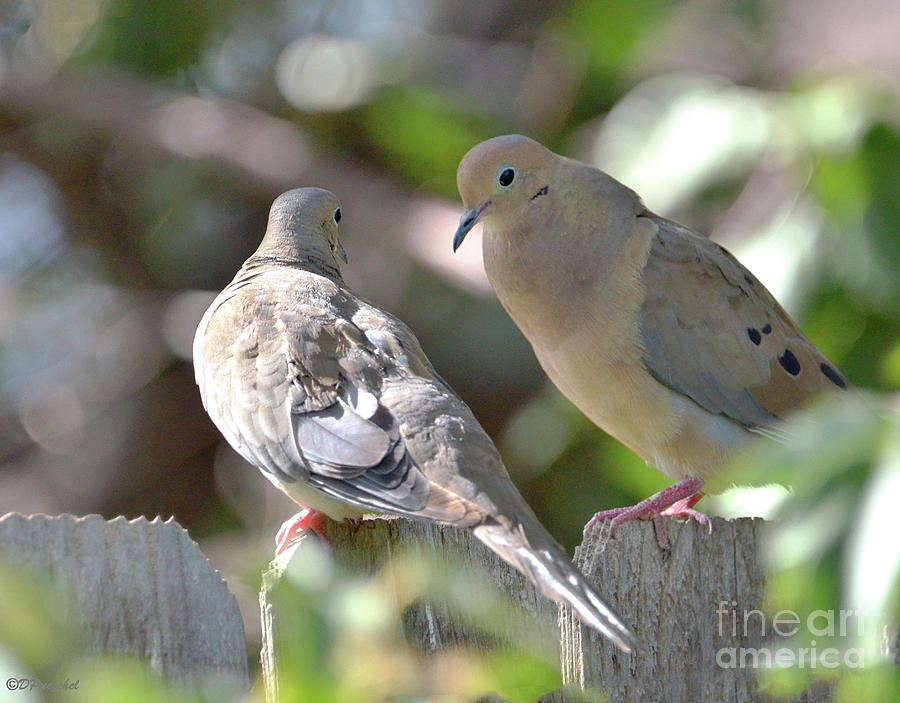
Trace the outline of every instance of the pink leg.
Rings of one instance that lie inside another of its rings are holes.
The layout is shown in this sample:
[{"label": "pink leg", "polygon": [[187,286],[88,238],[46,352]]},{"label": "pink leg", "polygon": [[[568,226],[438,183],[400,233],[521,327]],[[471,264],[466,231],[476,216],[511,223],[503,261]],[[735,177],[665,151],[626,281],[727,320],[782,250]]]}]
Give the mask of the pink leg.
[{"label": "pink leg", "polygon": [[669,550],[670,543],[664,529],[661,516],[669,516],[691,518],[711,528],[709,517],[691,508],[704,494],[698,490],[703,486],[703,480],[695,477],[685,477],[675,484],[632,506],[602,511],[595,514],[585,526],[585,534],[591,531],[600,521],[611,520],[611,528],[613,532],[621,523],[634,519],[651,519],[654,525],[658,543],[662,549]]},{"label": "pink leg", "polygon": [[278,556],[294,544],[309,530],[313,530],[323,539],[328,542],[323,530],[321,522],[323,514],[312,509],[306,507],[282,524],[275,538],[276,548],[274,555]]}]

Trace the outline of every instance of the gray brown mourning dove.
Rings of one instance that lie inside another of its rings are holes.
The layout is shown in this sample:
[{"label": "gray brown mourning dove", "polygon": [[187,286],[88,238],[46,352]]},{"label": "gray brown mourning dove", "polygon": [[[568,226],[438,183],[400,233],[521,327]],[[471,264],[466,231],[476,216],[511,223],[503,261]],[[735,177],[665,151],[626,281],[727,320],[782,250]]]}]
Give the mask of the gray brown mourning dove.
[{"label": "gray brown mourning dove", "polygon": [[582,619],[627,652],[636,645],[634,634],[595,592],[540,523],[512,483],[496,449],[468,407],[436,373],[409,327],[344,286],[339,262],[346,259],[338,239],[339,202],[331,192],[310,187],[287,192],[274,201],[263,242],[204,314],[194,340],[195,373],[205,408],[230,445],[305,510],[279,532],[279,550],[299,528],[314,527],[320,513],[339,520],[367,513],[385,513],[472,529],[475,536],[531,580],[546,597],[572,606]]},{"label": "gray brown mourning dove", "polygon": [[493,138],[470,149],[459,165],[457,181],[465,210],[452,243],[455,251],[476,222],[483,222],[483,255],[486,272],[499,300],[527,338],[551,381],[591,420],[678,483],[636,505],[597,513],[585,529],[611,517],[613,527],[630,518],[653,518],[660,546],[669,546],[659,515],[681,515],[708,524],[708,518],[691,507],[702,495],[700,489],[754,433],[779,437],[783,417],[819,392],[847,390],[848,382],[805,336],[764,286],[724,248],[687,228],[648,211],[634,192],[597,168],[557,155],[526,136],[513,135]]}]

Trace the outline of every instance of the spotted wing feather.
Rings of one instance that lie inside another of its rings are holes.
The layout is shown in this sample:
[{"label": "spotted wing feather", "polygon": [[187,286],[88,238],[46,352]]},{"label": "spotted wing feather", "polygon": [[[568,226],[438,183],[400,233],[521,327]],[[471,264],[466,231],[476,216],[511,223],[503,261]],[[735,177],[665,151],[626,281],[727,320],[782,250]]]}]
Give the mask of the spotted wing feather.
[{"label": "spotted wing feather", "polygon": [[847,382],[800,330],[761,282],[721,246],[675,223],[649,214],[657,229],[642,276],[646,297],[638,318],[645,365],[657,380],[694,400],[709,412],[726,415],[746,428],[757,431],[773,424],[820,391],[847,388]]}]

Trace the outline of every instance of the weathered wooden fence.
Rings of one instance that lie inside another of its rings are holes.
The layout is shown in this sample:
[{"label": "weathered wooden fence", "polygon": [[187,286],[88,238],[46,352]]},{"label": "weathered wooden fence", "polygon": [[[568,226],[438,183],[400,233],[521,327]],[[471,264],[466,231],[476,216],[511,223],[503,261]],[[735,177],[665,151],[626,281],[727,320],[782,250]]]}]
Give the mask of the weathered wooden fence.
[{"label": "weathered wooden fence", "polygon": [[[429,558],[451,557],[484,572],[491,581],[521,604],[519,619],[508,623],[515,641],[558,644],[564,682],[586,688],[601,687],[613,702],[689,701],[699,703],[741,703],[773,700],[756,692],[753,667],[738,667],[729,652],[762,646],[760,633],[732,627],[732,615],[760,608],[763,588],[758,547],[762,523],[758,520],[714,520],[712,533],[694,523],[666,522],[673,550],[663,559],[649,522],[623,524],[613,539],[602,529],[589,537],[576,553],[576,563],[633,627],[642,643],[642,650],[626,656],[580,624],[571,612],[547,601],[520,575],[463,530],[398,520],[372,519],[360,525],[327,524],[327,531],[335,558],[356,573],[367,574],[389,565],[391,554],[411,549]],[[236,692],[249,690],[243,629],[235,600],[186,532],[172,521],[31,516],[10,514],[0,519],[0,562],[15,565],[17,571],[59,584],[71,596],[60,606],[76,612],[88,633],[88,651],[129,653],[145,660],[169,680],[185,686],[211,675],[231,679]],[[406,612],[404,625],[408,639],[427,657],[431,652],[461,644],[479,646],[463,624],[452,620],[442,603],[424,603]],[[265,588],[261,594],[264,635],[263,668],[268,701],[278,700],[277,669],[290,663],[278,662],[273,642],[279,615]],[[831,691],[824,687],[805,691],[798,701],[817,703],[831,700]],[[542,698],[545,703],[566,701],[566,694],[557,691]],[[271,572],[264,580],[268,588],[277,575]]]},{"label": "weathered wooden fence", "polygon": [[[732,616],[761,608],[764,585],[759,557],[760,519],[714,520],[712,532],[694,522],[683,523],[670,519],[665,524],[673,546],[667,559],[659,549],[651,523],[635,522],[623,524],[613,539],[602,529],[589,536],[576,553],[576,563],[634,629],[642,644],[641,652],[625,655],[580,623],[568,608],[561,609],[538,594],[534,587],[466,531],[400,520],[367,520],[360,526],[330,523],[327,534],[341,563],[366,574],[388,563],[390,555],[411,548],[429,556],[448,555],[484,572],[502,592],[513,595],[523,606],[520,619],[508,623],[518,641],[540,643],[548,637],[557,638],[564,682],[584,688],[601,687],[613,702],[640,702],[743,703],[774,700],[757,692],[753,667],[731,666],[741,662],[731,655],[764,646],[759,628],[732,627]],[[478,646],[462,625],[434,616],[449,610],[441,604],[425,604],[407,615],[404,623],[408,639],[424,654],[458,645]],[[277,701],[277,666],[274,645],[278,616],[261,593],[264,627],[263,655],[270,703]],[[820,703],[832,700],[829,687],[808,689],[797,701]],[[546,696],[541,702],[561,703],[567,699],[563,692]]]},{"label": "weathered wooden fence", "polygon": [[[246,645],[241,617],[234,596],[184,529],[173,521],[119,518],[108,521],[94,514],[85,517],[33,515],[28,517],[13,513],[0,517],[0,565],[22,579],[34,579],[36,588],[52,587],[59,598],[54,614],[78,628],[81,638],[79,645],[84,655],[111,653],[130,655],[145,661],[178,689],[202,686],[208,678],[228,686],[230,690],[245,691],[249,689]],[[81,681],[80,691],[90,699],[90,682]],[[2,603],[3,608],[16,608],[15,603]]]}]

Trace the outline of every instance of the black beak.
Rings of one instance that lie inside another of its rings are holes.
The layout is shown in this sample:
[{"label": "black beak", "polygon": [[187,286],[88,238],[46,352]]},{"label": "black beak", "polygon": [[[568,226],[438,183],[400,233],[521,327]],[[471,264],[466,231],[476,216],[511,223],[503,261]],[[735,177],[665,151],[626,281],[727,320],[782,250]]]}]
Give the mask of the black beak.
[{"label": "black beak", "polygon": [[462,214],[458,228],[453,239],[453,251],[456,252],[468,233],[477,223],[484,210],[489,206],[491,201],[487,201],[474,208],[467,210]]}]

